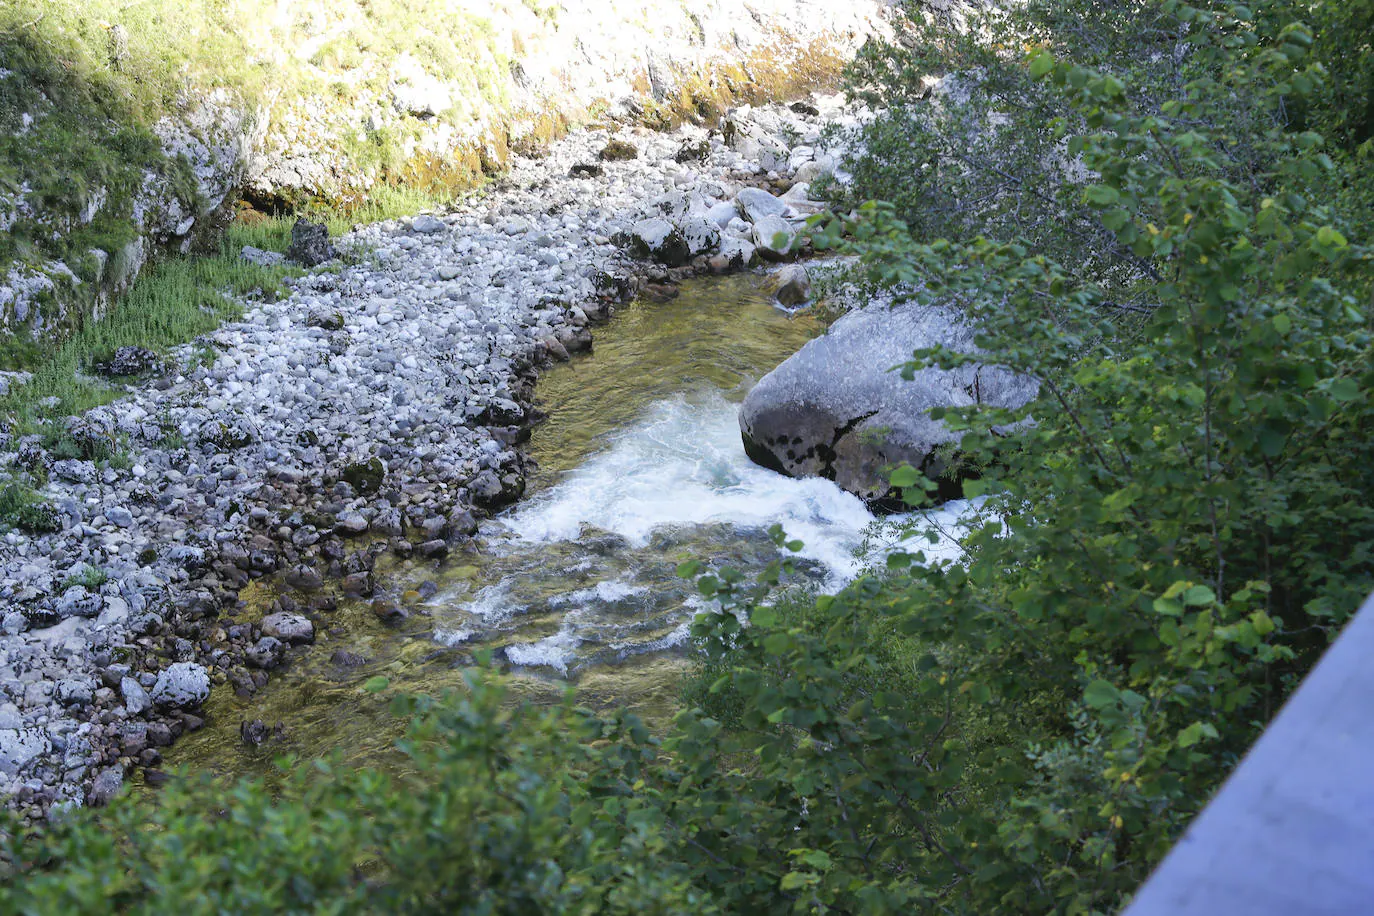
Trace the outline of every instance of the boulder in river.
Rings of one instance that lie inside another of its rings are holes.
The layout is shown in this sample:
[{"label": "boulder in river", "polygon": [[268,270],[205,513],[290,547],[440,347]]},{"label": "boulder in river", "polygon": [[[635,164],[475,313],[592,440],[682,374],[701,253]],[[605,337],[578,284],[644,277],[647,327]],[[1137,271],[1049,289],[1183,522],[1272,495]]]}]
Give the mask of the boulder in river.
[{"label": "boulder in river", "polygon": [[975,352],[974,330],[954,308],[910,305],[892,309],[876,305],[848,313],[833,324],[826,335],[811,341],[762,379],[746,398],[739,414],[745,449],[754,462],[794,477],[823,477],[870,502],[891,498],[887,480],[891,469],[906,462],[941,482],[941,495],[949,499],[959,494],[959,480],[950,478],[949,450],[961,437],[928,413],[933,407],[962,407],[980,404],[1012,408],[1022,407],[1035,397],[1038,387],[1034,380],[994,366],[970,365],[948,370],[927,367],[916,372],[914,381],[905,381],[892,367],[911,359],[914,350],[940,345],[958,352]]}]

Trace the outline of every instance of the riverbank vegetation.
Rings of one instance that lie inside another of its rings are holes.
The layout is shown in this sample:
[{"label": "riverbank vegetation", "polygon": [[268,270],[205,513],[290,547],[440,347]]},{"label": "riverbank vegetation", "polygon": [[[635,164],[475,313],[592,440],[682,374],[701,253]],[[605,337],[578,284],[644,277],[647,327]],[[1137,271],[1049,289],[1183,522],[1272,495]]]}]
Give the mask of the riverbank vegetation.
[{"label": "riverbank vegetation", "polygon": [[[287,912],[1106,913],[1117,911],[1197,813],[1374,584],[1374,339],[1371,335],[1369,121],[1369,2],[1031,2],[964,35],[921,26],[860,62],[854,78],[890,106],[855,168],[862,196],[888,200],[817,226],[817,241],[859,253],[874,279],[962,305],[982,323],[984,351],[1041,381],[1041,397],[1022,411],[946,411],[982,476],[964,489],[984,499],[957,564],[924,563],[919,535],[881,569],[828,598],[775,600],[776,573],[751,582],[727,571],[698,582],[724,612],[698,618],[703,669],[669,733],[653,736],[631,716],[510,704],[498,679],[476,670],[465,694],[396,702],[414,722],[404,774],[298,765],[284,786],[175,784],[154,803],[61,818],[38,838],[9,840],[0,910],[38,913],[262,910]],[[935,485],[902,468],[892,478],[918,505]],[[930,351],[913,359],[952,365],[964,356]],[[923,75],[957,74],[933,94]]]}]

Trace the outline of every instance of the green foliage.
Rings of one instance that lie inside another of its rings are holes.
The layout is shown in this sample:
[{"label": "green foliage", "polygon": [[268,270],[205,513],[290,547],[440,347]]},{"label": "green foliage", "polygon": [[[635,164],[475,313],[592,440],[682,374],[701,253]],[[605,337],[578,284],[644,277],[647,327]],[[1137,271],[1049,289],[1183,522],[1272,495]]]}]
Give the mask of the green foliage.
[{"label": "green foliage", "polygon": [[410,765],[396,774],[285,761],[289,772],[275,789],[247,782],[226,790],[196,780],[174,783],[152,808],[123,799],[103,814],[103,830],[77,812],[52,824],[41,836],[20,840],[14,827],[0,861],[7,863],[8,879],[0,884],[0,911],[37,914],[270,912],[277,913],[709,913],[715,911],[666,854],[662,821],[635,800],[641,774],[655,753],[644,726],[629,716],[601,720],[568,704],[553,709],[511,708],[503,686],[473,675],[470,692],[440,702],[400,698],[397,711],[415,718],[403,751]]},{"label": "green foliage", "polygon": [[61,525],[55,509],[48,503],[31,487],[22,482],[0,475],[0,527],[12,527],[34,534],[41,534],[60,530]]},{"label": "green foliage", "polygon": [[[1022,410],[937,410],[983,475],[964,486],[978,501],[957,563],[931,561],[919,540],[833,597],[774,596],[785,562],[752,582],[726,568],[697,581],[719,610],[695,621],[704,664],[686,690],[692,704],[657,741],[633,717],[514,705],[499,680],[473,674],[466,695],[398,702],[415,720],[403,774],[297,767],[282,786],[175,787],[150,807],[122,804],[98,819],[78,813],[0,856],[16,872],[0,889],[0,910],[37,913],[173,911],[1099,913],[1116,911],[1169,848],[1374,583],[1374,357],[1366,215],[1344,212],[1364,186],[1316,133],[1286,117],[1294,101],[1328,85],[1308,51],[1322,42],[1275,4],[1039,4],[987,34],[994,48],[1033,46],[1005,63],[1054,116],[1038,126],[1084,176],[1053,188],[1111,269],[1062,264],[1038,246],[990,232],[1010,225],[999,202],[950,239],[928,240],[892,204],[867,204],[856,221],[819,223],[815,241],[859,253],[874,281],[965,307],[980,326],[981,357],[1037,378],[1041,396]],[[1098,47],[1106,60],[1119,38],[1092,34],[1127,7],[1154,33],[1183,41],[1178,70],[1107,69],[1063,57],[1062,47]],[[906,468],[892,478],[922,506],[932,485]],[[1049,216],[1029,224],[1065,253],[1076,250]],[[958,365],[971,357],[937,350],[914,354],[914,365]]]},{"label": "green foliage", "polygon": [[109,574],[102,568],[88,565],[83,565],[79,571],[65,578],[59,587],[63,591],[71,587],[80,586],[92,590],[97,590],[109,580]]}]

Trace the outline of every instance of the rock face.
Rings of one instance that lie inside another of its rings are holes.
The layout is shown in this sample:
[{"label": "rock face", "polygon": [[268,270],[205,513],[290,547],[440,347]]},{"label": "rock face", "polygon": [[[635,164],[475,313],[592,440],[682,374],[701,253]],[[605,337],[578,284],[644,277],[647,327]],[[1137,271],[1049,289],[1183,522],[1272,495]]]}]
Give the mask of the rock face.
[{"label": "rock face", "polygon": [[[1014,408],[1027,404],[1038,392],[1035,381],[992,366],[967,366],[949,371],[926,367],[909,383],[889,368],[910,359],[914,350],[939,345],[961,352],[974,352],[973,330],[955,310],[934,306],[870,307],[845,314],[823,337],[817,338],[764,377],[745,399],[739,418],[746,451],[755,462],[793,477],[822,477],[869,501],[889,497],[886,470],[906,462],[937,479],[950,469],[945,447],[955,444],[959,437],[927,414],[932,407],[964,407],[979,403]],[[959,494],[956,480],[941,488],[946,498]]]},{"label": "rock face", "polygon": [[[743,97],[789,97],[833,79],[853,53],[873,36],[891,36],[891,0],[732,0],[486,0],[480,3],[416,0],[401,5],[335,0],[327,4],[278,4],[278,11],[226,30],[224,15],[196,9],[184,17],[189,30],[238,36],[245,46],[242,63],[262,85],[262,92],[210,87],[194,72],[154,128],[169,168],[130,171],[125,180],[91,188],[82,210],[49,221],[22,169],[12,187],[0,187],[0,232],[23,220],[28,231],[61,238],[101,217],[123,223],[131,241],[115,250],[101,249],[0,263],[0,326],[36,335],[53,333],[91,307],[108,305],[161,248],[185,252],[219,226],[239,192],[262,209],[293,209],[310,200],[342,201],[362,198],[382,180],[408,173],[457,187],[505,170],[515,156],[544,147],[570,124],[603,119],[624,124],[646,119],[658,127],[681,115],[698,116],[683,100],[697,99],[719,108]],[[19,112],[26,130],[54,141],[72,125],[47,124],[51,104]],[[667,155],[684,164],[706,165],[713,147],[700,137],[689,137]],[[637,154],[623,139],[606,148],[607,165],[620,168]],[[98,33],[96,11],[72,3],[75,30]],[[352,42],[377,31],[404,36],[360,53]],[[175,55],[188,49],[178,33],[147,37]],[[764,172],[788,165],[780,144],[767,144]],[[344,90],[326,94],[313,90],[318,81]],[[0,67],[0,86],[12,74]],[[378,21],[400,15],[411,22]],[[754,159],[757,148],[737,150]]]}]

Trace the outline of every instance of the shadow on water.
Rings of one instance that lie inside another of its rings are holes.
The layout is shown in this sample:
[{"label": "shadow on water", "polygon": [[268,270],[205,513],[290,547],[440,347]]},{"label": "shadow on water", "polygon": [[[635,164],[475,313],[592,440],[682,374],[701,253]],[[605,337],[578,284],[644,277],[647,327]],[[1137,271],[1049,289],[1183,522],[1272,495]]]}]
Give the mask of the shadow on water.
[{"label": "shadow on water", "polygon": [[[382,625],[363,602],[341,602],[338,614],[318,626],[317,641],[255,697],[244,701],[222,687],[210,701],[205,729],[180,741],[168,756],[168,763],[237,774],[260,772],[284,752],[314,757],[334,750],[353,762],[383,761],[402,728],[386,709],[389,692],[437,692],[460,685],[462,670],[482,647],[515,674],[519,695],[538,701],[554,701],[573,683],[584,706],[631,706],[651,722],[663,722],[675,711],[691,617],[697,612],[692,586],[673,574],[679,562],[700,558],[746,570],[759,569],[778,555],[766,532],[776,522],[805,543],[800,575],[820,585],[837,585],[858,570],[857,552],[873,519],[860,501],[825,481],[788,479],[751,464],[743,454],[736,420],[738,403],[754,382],[819,331],[814,320],[774,309],[755,275],[689,283],[680,298],[665,304],[634,303],[598,332],[595,355],[550,369],[539,381],[538,396],[551,418],[534,433],[529,449],[540,468],[528,499],[485,526],[471,545],[440,563],[396,562],[378,567],[377,578],[412,614],[399,628]],[[282,724],[283,736],[253,750],[240,742],[239,723],[255,719]],[[387,693],[370,696],[361,685],[378,674],[391,679]]]}]

